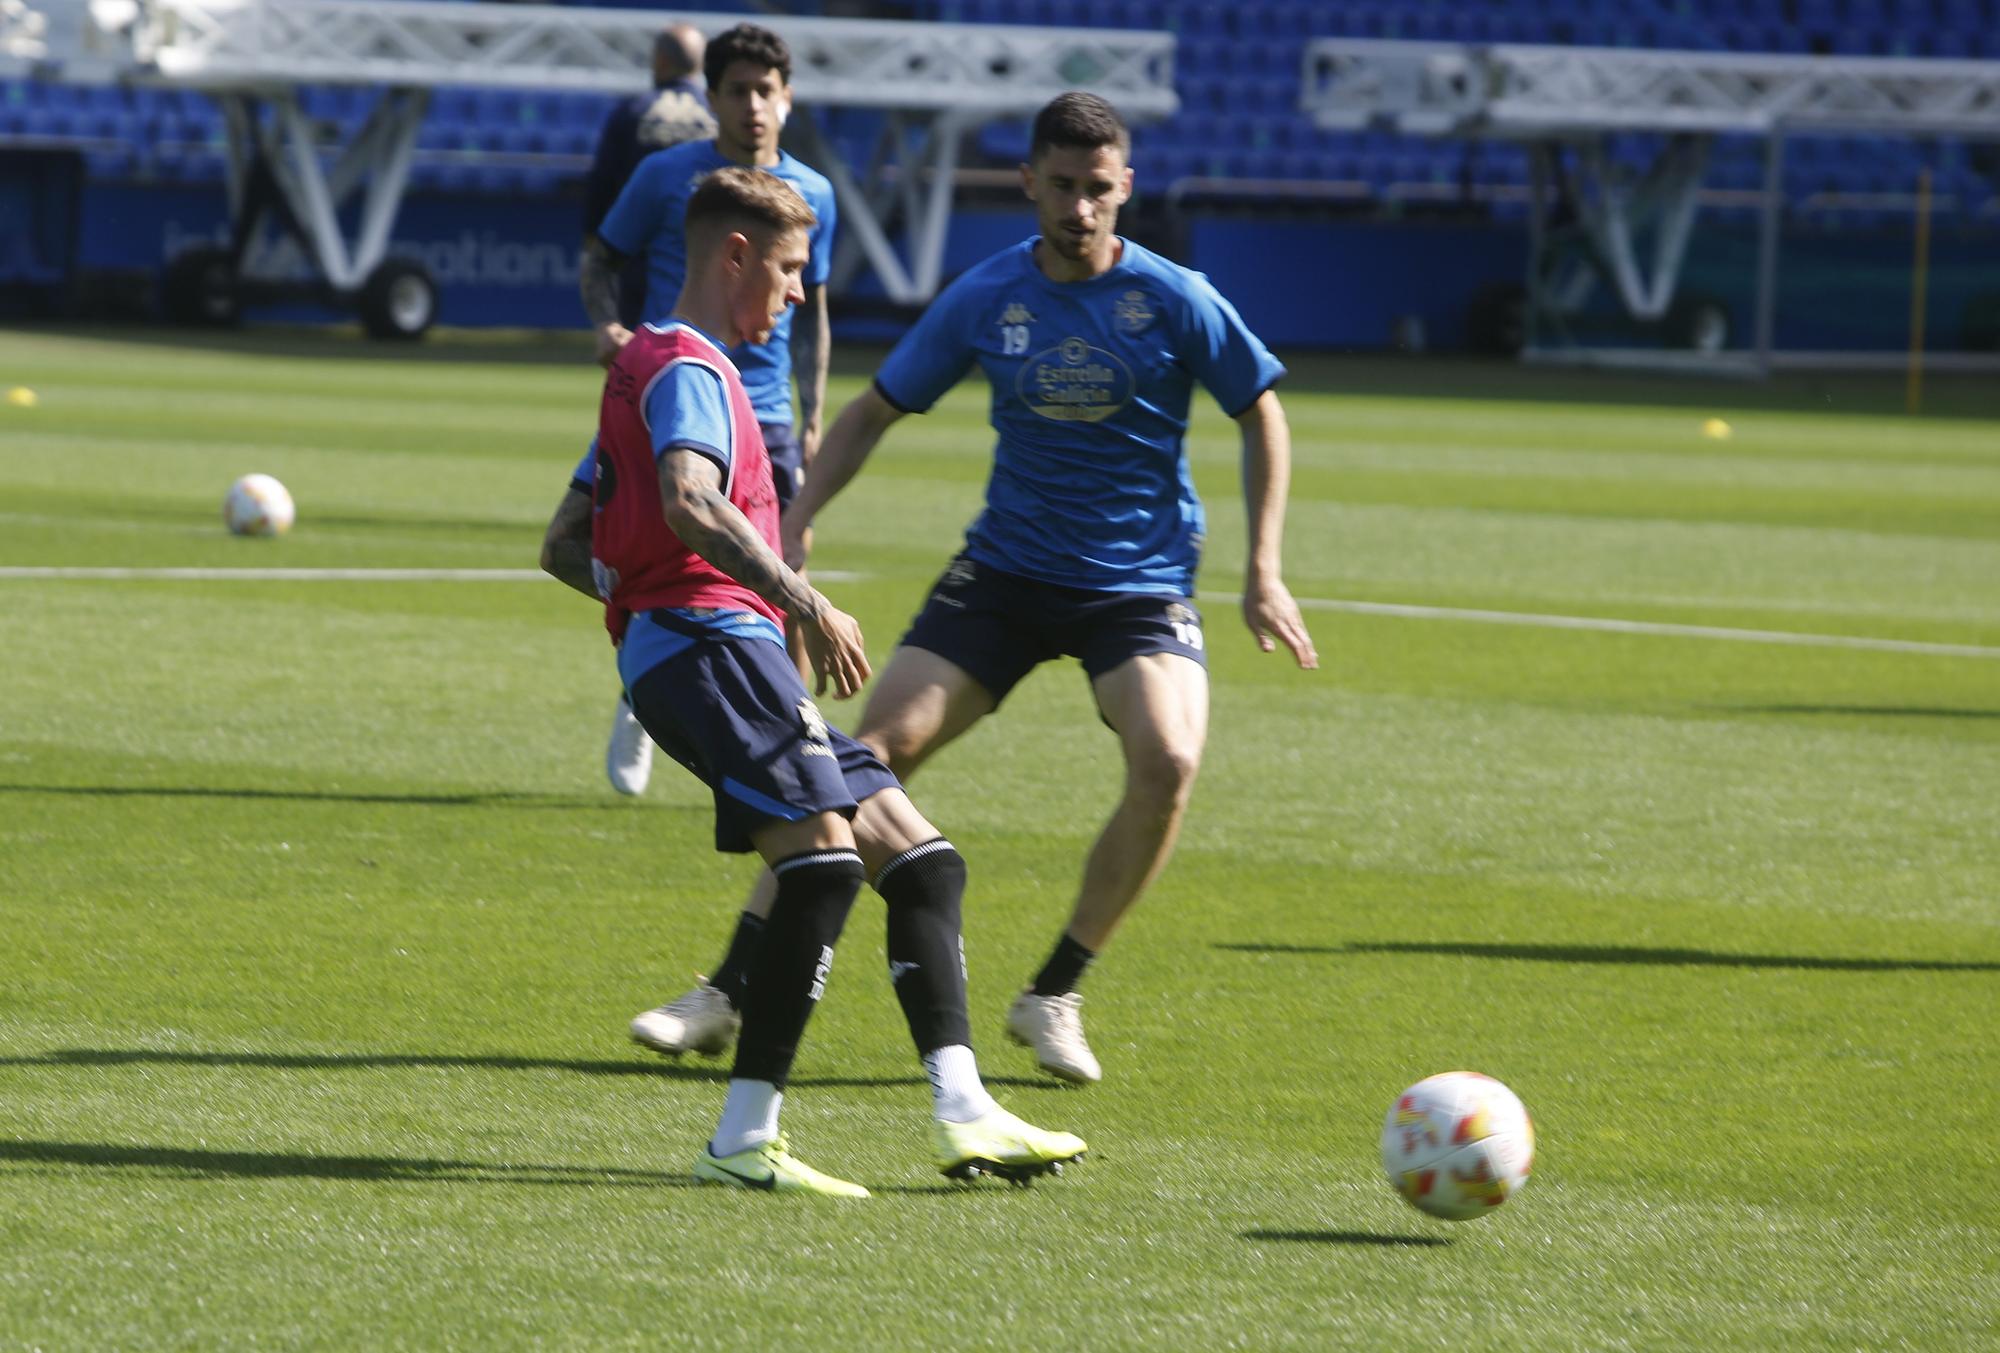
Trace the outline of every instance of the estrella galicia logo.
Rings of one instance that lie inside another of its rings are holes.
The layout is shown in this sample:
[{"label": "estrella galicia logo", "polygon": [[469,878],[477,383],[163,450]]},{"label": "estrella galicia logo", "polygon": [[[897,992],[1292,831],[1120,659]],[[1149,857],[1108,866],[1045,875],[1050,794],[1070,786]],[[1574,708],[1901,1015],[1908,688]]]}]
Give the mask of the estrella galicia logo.
[{"label": "estrella galicia logo", "polygon": [[1150,299],[1146,291],[1135,289],[1123,293],[1114,304],[1113,311],[1114,321],[1120,332],[1129,335],[1137,335],[1146,331],[1157,318]]},{"label": "estrella galicia logo", "polygon": [[1131,399],[1135,384],[1128,366],[1117,356],[1078,337],[1071,337],[1023,362],[1017,377],[1017,393],[1032,411],[1054,421],[1100,422],[1117,414]]}]

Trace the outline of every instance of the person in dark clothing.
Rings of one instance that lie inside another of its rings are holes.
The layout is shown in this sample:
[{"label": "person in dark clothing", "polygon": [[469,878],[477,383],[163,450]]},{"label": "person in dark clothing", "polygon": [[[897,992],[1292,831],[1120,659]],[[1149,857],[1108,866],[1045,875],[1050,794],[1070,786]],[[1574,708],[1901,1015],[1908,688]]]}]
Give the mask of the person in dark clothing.
[{"label": "person in dark clothing", "polygon": [[[641,160],[654,150],[714,136],[716,128],[701,75],[706,45],[704,34],[690,24],[677,23],[664,28],[655,39],[653,54],[654,90],[619,103],[609,115],[601,131],[586,184],[582,231],[586,240],[594,234]],[[637,324],[645,306],[646,270],[643,260],[629,262],[620,278],[621,319],[629,328]]]}]

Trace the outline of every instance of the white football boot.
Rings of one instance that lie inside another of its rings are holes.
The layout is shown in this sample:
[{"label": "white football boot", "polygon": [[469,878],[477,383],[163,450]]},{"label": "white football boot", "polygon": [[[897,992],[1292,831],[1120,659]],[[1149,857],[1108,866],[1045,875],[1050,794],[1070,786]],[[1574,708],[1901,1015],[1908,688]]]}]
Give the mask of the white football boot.
[{"label": "white football boot", "polygon": [[606,754],[606,772],[612,787],[622,794],[635,796],[643,793],[650,779],[655,745],[633,712],[627,696],[621,692],[614,717]]},{"label": "white football boot", "polygon": [[698,975],[696,987],[669,1003],[636,1016],[630,1024],[631,1039],[664,1055],[678,1056],[691,1050],[713,1058],[729,1050],[740,1028],[741,1019],[725,994]]},{"label": "white football boot", "polygon": [[1015,999],[1007,1015],[1007,1031],[1011,1039],[1033,1049],[1042,1069],[1060,1078],[1078,1084],[1097,1083],[1101,1078],[1101,1067],[1085,1041],[1080,1018],[1081,994],[1072,992],[1057,996],[1039,996],[1029,989]]}]

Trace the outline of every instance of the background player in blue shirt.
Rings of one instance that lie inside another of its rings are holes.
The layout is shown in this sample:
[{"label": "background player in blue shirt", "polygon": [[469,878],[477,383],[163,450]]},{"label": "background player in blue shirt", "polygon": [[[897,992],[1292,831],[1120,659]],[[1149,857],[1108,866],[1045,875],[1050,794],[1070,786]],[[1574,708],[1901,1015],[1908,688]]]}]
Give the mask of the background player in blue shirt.
[{"label": "background player in blue shirt", "polygon": [[[582,227],[585,240],[593,237],[639,163],[651,152],[688,141],[714,137],[716,126],[701,82],[694,78],[702,68],[706,40],[699,30],[684,21],[668,25],[656,35],[652,57],[653,89],[616,104],[603,125],[586,179]],[[647,290],[644,259],[629,260],[620,275],[619,320],[628,328],[641,322]]]},{"label": "background player in blue shirt", "polygon": [[[763,431],[781,507],[788,503],[820,441],[830,339],[825,286],[831,268],[836,207],[830,182],[778,146],[790,108],[791,54],[780,36],[756,25],[742,24],[717,37],[706,49],[703,66],[716,127],[713,139],[689,142],[645,157],[586,245],[579,279],[585,307],[598,332],[598,357],[606,363],[632,335],[620,318],[619,268],[629,260],[642,260],[647,274],[645,322],[664,320],[685,279],[687,251],[683,220],[688,199],[703,176],[729,164],[762,169],[789,182],[815,211],[802,305],[787,313],[766,342],[738,346],[731,351]],[[607,750],[607,770],[614,786],[625,793],[642,793],[649,776],[652,747],[621,697]],[[798,417],[793,412],[793,377],[798,385]],[[794,661],[803,661],[793,640]]]},{"label": "background player in blue shirt", "polygon": [[[1009,1010],[1008,1029],[1053,1075],[1088,1084],[1102,1075],[1080,1026],[1078,980],[1172,852],[1207,733],[1208,693],[1201,619],[1192,599],[1204,525],[1182,447],[1194,384],[1202,384],[1241,426],[1250,541],[1242,614],[1264,651],[1284,643],[1302,669],[1318,666],[1312,642],[1280,573],[1280,542],[1290,463],[1289,430],[1274,392],[1283,369],[1206,280],[1114,234],[1117,212],[1132,190],[1128,132],[1112,106],[1089,94],[1063,94],[1038,114],[1023,180],[1042,234],[969,270],[941,294],[883,364],[874,387],[845,409],[783,521],[787,557],[799,563],[813,515],[852,478],[891,423],[927,409],[977,363],[988,376],[997,446],[984,509],[874,688],[856,734],[903,778],[994,708],[1036,664],[1061,655],[1081,658],[1104,720],[1118,736],[1127,766],[1125,793],[1086,861],[1076,906],[1048,961]],[[653,1013],[686,1047],[714,1039],[714,990],[706,985]],[[739,944],[770,896],[767,880],[753,897],[723,970],[740,965]]]}]

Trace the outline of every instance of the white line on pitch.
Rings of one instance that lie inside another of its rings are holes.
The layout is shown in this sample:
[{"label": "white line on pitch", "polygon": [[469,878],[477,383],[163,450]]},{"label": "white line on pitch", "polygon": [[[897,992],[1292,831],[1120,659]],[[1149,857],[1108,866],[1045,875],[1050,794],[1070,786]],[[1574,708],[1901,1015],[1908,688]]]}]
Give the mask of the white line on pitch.
[{"label": "white line on pitch", "polygon": [[[2000,648],[1983,646],[1868,637],[1748,629],[1629,620],[1299,597],[1300,608],[1425,620],[1440,620],[1784,645],[1835,648],[1971,658],[2000,659]],[[1200,600],[1225,603],[1240,602],[1240,594],[1201,592]]]},{"label": "white line on pitch", "polygon": [[[2000,659],[2000,648],[1974,645],[1684,624],[1305,597],[1296,600],[1303,609],[1426,620],[1441,620],[1600,632],[1988,659]],[[0,566],[0,580],[447,582],[535,582],[548,577],[538,569],[411,568],[44,567]],[[830,582],[855,582],[867,575],[853,571],[814,570],[814,578]],[[1240,594],[1203,591],[1200,600],[1232,604],[1240,601]]]},{"label": "white line on pitch", "polygon": [[[281,568],[193,567],[129,568],[125,567],[46,567],[0,566],[0,580],[385,582],[532,582],[549,579],[540,569],[412,568]],[[858,573],[815,569],[810,576],[830,582],[853,582],[864,576]]]}]

